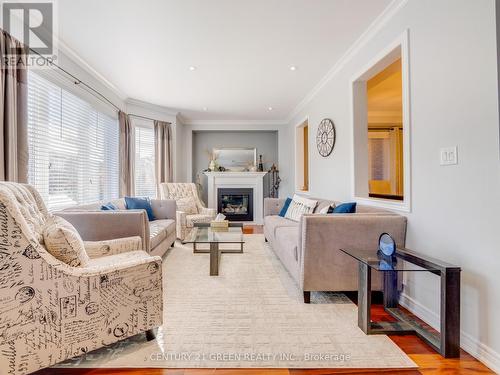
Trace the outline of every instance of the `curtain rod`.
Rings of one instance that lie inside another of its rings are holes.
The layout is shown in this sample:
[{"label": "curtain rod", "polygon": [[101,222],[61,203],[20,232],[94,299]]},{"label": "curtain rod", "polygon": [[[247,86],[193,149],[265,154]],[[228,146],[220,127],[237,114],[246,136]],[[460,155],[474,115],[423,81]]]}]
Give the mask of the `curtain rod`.
[{"label": "curtain rod", "polygon": [[141,115],[137,115],[132,113],[133,114],[128,114],[128,116],[133,117],[139,118],[152,121],[156,121],[158,120],[145,116]]},{"label": "curtain rod", "polygon": [[55,63],[51,61],[44,56],[39,53],[35,50],[31,48],[28,49],[45,60],[52,66],[54,66],[63,72],[74,80],[73,83],[76,85],[82,85],[86,87],[91,93],[102,101],[106,102],[113,107],[118,111],[121,111],[121,109],[105,96],[97,90],[77,77]]}]

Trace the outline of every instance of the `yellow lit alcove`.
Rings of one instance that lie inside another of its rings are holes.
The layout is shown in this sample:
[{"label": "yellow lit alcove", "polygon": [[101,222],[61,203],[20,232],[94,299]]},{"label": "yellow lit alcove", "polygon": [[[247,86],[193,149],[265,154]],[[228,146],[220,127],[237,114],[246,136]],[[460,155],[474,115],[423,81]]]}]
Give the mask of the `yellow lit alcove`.
[{"label": "yellow lit alcove", "polygon": [[403,160],[403,129],[402,90],[402,78],[401,59],[398,59],[366,82],[366,87],[368,139],[368,173],[369,197],[399,200],[404,200],[404,188],[403,183],[404,179]]}]

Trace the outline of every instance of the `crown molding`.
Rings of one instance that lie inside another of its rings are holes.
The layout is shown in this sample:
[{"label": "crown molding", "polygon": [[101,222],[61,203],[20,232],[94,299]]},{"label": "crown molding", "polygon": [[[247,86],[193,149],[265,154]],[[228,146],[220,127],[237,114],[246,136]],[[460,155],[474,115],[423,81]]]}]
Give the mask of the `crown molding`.
[{"label": "crown molding", "polygon": [[201,120],[191,120],[184,118],[183,124],[187,125],[204,126],[247,126],[279,126],[286,125],[289,123],[285,120]]},{"label": "crown molding", "polygon": [[328,72],[289,114],[286,121],[290,124],[292,122],[294,117],[298,115],[314,98],[320,91],[358,52],[364,46],[375,36],[379,30],[388,23],[399,10],[405,6],[408,0],[393,0],[375,20],[370,25],[362,34],[349,48]]},{"label": "crown molding", "polygon": [[60,39],[58,39],[57,44],[58,49],[78,66],[84,70],[88,73],[95,79],[102,84],[108,89],[114,93],[121,101],[125,101],[127,99],[127,95],[116,86],[107,79],[95,69],[85,60],[72,49],[63,41]]},{"label": "crown molding", "polygon": [[154,104],[137,99],[132,98],[128,98],[124,101],[127,107],[127,112],[128,110],[128,106],[131,105],[136,106],[155,112],[160,113],[171,116],[176,116],[180,115],[180,112],[175,109],[170,108],[155,104]]}]

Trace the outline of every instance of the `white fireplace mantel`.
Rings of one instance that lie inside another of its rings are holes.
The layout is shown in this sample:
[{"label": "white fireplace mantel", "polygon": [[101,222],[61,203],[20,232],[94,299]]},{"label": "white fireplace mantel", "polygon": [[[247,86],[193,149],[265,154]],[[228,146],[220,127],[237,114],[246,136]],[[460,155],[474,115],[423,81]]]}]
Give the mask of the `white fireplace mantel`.
[{"label": "white fireplace mantel", "polygon": [[253,211],[254,221],[247,223],[259,224],[263,224],[263,207],[264,203],[263,184],[263,179],[267,172],[203,172],[208,178],[208,207],[217,209],[217,198],[218,188],[253,188]]}]

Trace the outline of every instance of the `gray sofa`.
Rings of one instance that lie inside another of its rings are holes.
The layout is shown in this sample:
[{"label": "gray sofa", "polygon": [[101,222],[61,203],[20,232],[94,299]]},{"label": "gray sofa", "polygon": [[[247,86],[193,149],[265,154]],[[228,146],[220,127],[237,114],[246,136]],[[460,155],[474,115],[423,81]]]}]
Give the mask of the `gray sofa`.
[{"label": "gray sofa", "polygon": [[149,222],[146,210],[126,210],[124,198],[110,201],[119,209],[114,211],[104,211],[100,210],[102,202],[74,207],[54,213],[64,218],[75,226],[84,241],[98,241],[117,238],[136,236],[140,236],[142,240],[142,248],[147,250],[150,254],[162,256],[176,241],[176,204],[174,200],[162,200],[152,199],[151,204],[156,220]]},{"label": "gray sofa", "polygon": [[[295,281],[304,294],[304,303],[310,303],[310,291],[357,291],[357,282],[358,266],[356,261],[340,251],[340,248],[365,249],[372,249],[376,254],[378,239],[381,233],[387,232],[394,238],[398,246],[405,246],[407,218],[389,211],[368,206],[358,205],[355,214],[307,214],[302,216],[300,222],[294,222],[278,215],[286,199],[266,198],[264,202],[264,234],[271,247]],[[372,290],[382,290],[382,279],[380,273],[374,272],[372,280]],[[318,199],[318,205],[314,212],[319,212],[323,207],[336,202]]]}]

